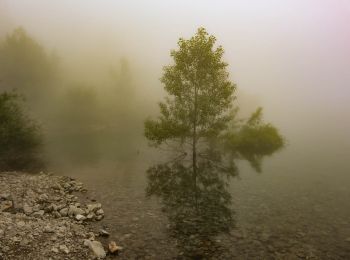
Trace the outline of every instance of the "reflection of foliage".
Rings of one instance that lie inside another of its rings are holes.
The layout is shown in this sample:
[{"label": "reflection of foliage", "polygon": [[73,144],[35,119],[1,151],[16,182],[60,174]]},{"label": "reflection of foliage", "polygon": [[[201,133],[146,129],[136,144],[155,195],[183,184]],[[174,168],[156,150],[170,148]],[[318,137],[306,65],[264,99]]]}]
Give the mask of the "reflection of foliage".
[{"label": "reflection of foliage", "polygon": [[224,232],[228,232],[234,223],[233,212],[231,208],[231,195],[226,189],[227,184],[222,173],[212,161],[204,160],[199,163],[198,174],[197,178],[193,178],[192,170],[192,166],[185,166],[180,160],[173,163],[161,164],[149,168],[148,173],[148,181],[147,196],[154,195],[160,197],[163,203],[163,210],[167,215],[170,222],[170,232],[176,238],[181,249],[186,256],[202,256],[207,255],[216,247],[212,237]]},{"label": "reflection of foliage", "polygon": [[83,84],[76,84],[69,87],[64,94],[60,98],[60,105],[56,114],[56,123],[51,125],[50,138],[51,152],[60,154],[60,156],[65,158],[65,162],[93,164],[99,160],[99,146],[98,144],[101,133],[101,116],[103,115],[99,109],[99,105],[96,90]]},{"label": "reflection of foliage", "polygon": [[30,119],[23,112],[18,102],[19,100],[19,96],[15,94],[3,92],[5,93],[0,94],[0,170],[33,170],[42,166],[42,163],[38,156],[40,151],[42,140],[39,127]]},{"label": "reflection of foliage", "polygon": [[133,101],[134,97],[131,74],[128,61],[125,57],[120,60],[120,65],[117,71],[114,67],[111,70],[111,77],[113,81],[114,89],[116,95],[116,99],[114,105],[118,106],[119,110],[124,108],[124,110],[130,107],[132,107],[131,101]]},{"label": "reflection of foliage", "polygon": [[58,117],[62,124],[74,128],[89,130],[91,130],[92,126],[97,125],[98,117],[98,110],[97,108],[98,104],[97,95],[93,88],[80,84],[71,87],[67,90],[66,94],[62,98],[60,115]]},{"label": "reflection of foliage", "polygon": [[22,28],[18,28],[5,38],[5,39],[0,45],[0,86],[3,85],[4,87],[15,88],[26,94],[29,97],[34,97],[38,98],[38,95],[49,92],[48,84],[52,83],[52,81],[56,68],[56,58],[48,55],[43,48],[33,39]]}]

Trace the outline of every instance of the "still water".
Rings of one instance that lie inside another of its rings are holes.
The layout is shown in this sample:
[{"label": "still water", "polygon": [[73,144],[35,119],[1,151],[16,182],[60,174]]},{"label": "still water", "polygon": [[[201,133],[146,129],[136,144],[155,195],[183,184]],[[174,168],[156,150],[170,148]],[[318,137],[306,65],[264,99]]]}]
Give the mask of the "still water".
[{"label": "still water", "polygon": [[[151,166],[163,162],[165,157],[164,153],[149,148],[141,136],[130,140],[124,138],[103,140],[99,140],[97,136],[84,136],[80,134],[72,137],[71,144],[60,148],[57,144],[53,145],[56,159],[51,161],[51,169],[58,173],[75,177],[83,181],[91,193],[90,198],[98,200],[103,204],[106,216],[102,223],[111,233],[111,238],[125,248],[119,259],[291,259],[350,259],[350,167],[346,160],[350,149],[346,143],[333,145],[325,145],[326,149],[320,149],[319,145],[307,145],[301,140],[292,142],[280,153],[264,160],[262,174],[255,173],[245,162],[238,162],[240,173],[238,177],[232,178],[228,181],[229,186],[221,185],[221,178],[211,180],[219,189],[207,188],[204,181],[201,185],[207,192],[199,194],[200,207],[196,210],[190,198],[190,189],[183,188],[187,182],[177,175],[172,184],[157,196],[146,197],[146,192],[152,184],[159,188],[172,180],[147,175],[146,171]],[[231,196],[232,200],[228,203],[227,196]]]}]

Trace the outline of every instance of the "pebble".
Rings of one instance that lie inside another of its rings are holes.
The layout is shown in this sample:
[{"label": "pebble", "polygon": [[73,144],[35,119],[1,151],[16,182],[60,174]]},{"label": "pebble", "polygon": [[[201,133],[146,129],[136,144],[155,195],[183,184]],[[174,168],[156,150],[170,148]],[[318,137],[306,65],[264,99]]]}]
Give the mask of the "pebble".
[{"label": "pebble", "polygon": [[116,254],[123,249],[121,246],[117,246],[116,242],[115,241],[111,241],[108,245],[109,252],[112,254]]}]

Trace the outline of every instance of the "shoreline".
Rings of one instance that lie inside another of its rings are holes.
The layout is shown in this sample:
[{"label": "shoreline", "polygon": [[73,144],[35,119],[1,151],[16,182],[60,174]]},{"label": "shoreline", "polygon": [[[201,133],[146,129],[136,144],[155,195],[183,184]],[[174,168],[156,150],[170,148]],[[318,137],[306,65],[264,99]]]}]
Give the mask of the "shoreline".
[{"label": "shoreline", "polygon": [[[105,217],[102,205],[94,200],[83,200],[82,197],[89,194],[81,182],[77,181],[73,178],[46,173],[32,174],[21,172],[0,172],[0,260],[25,259],[102,259],[107,257],[108,245],[103,237],[108,237],[109,233],[102,227],[101,220]],[[118,253],[122,248],[118,246],[111,249],[114,253]],[[104,245],[100,241],[104,242]]]}]

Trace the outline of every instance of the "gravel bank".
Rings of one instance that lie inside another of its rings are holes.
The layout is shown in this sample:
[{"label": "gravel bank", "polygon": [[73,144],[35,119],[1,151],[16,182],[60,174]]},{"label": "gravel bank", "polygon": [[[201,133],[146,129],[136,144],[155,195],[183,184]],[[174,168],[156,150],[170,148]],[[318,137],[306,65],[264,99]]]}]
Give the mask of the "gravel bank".
[{"label": "gravel bank", "polygon": [[92,231],[101,225],[91,224],[104,219],[104,212],[101,204],[94,201],[83,201],[79,195],[86,194],[87,190],[83,189],[83,184],[71,178],[42,173],[34,175],[12,172],[1,172],[0,177],[0,259],[77,259],[93,259],[105,257],[107,245],[103,246],[99,241],[99,236],[108,236],[108,232],[102,230],[101,234]]}]

